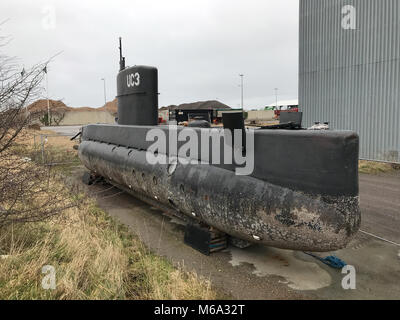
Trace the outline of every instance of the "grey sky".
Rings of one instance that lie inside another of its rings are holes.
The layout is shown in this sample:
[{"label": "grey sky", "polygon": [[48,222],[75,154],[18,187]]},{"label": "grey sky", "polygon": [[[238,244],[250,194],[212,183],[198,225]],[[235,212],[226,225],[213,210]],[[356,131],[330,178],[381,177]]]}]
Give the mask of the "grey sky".
[{"label": "grey sky", "polygon": [[[245,109],[262,107],[275,101],[274,88],[279,87],[279,99],[297,99],[298,67],[298,0],[190,0],[92,1],[82,0],[56,1],[0,0],[0,21],[11,19],[0,29],[0,35],[11,35],[13,40],[4,50],[8,55],[17,56],[25,66],[42,61],[58,52],[64,51],[49,67],[50,98],[65,100],[68,105],[76,107],[85,106],[98,107],[104,105],[102,77],[107,78],[108,100],[112,100],[116,93],[116,75],[118,71],[118,37],[122,35],[124,42],[124,53],[128,65],[142,64],[156,66],[159,70],[160,106],[205,100],[217,99],[235,108],[240,106],[240,73],[245,74]],[[55,14],[55,21],[52,15],[53,7]]]}]

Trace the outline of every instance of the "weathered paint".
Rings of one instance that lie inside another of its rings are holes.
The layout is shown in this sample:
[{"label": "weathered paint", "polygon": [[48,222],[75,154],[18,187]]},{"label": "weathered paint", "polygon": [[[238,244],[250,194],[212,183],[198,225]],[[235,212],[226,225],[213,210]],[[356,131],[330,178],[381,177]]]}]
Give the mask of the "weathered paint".
[{"label": "weathered paint", "polygon": [[[247,146],[247,154],[254,152],[254,170],[251,177],[282,187],[310,194],[328,196],[358,196],[359,192],[358,177],[358,148],[359,140],[357,135],[350,131],[312,131],[302,130],[298,131],[282,130],[251,130],[254,135],[254,146],[250,142]],[[85,141],[96,141],[139,150],[147,150],[154,142],[146,141],[146,137],[150,130],[157,129],[163,131],[167,139],[167,146],[166,155],[172,157],[177,155],[175,151],[168,148],[171,144],[170,137],[171,130],[177,134],[186,128],[182,127],[158,126],[159,127],[145,126],[93,125],[84,127],[82,138]],[[204,154],[201,147],[206,142],[201,139],[197,156],[190,159],[211,163],[214,157],[212,145],[216,148],[215,141],[209,140],[210,149],[208,155]],[[221,129],[209,129],[189,128],[196,132],[198,139],[206,131],[212,131],[219,136]],[[228,171],[235,171],[238,166],[226,164],[216,165]],[[176,141],[179,150],[186,142]],[[224,155],[224,145],[220,143],[220,154]],[[225,163],[222,156],[219,163]],[[108,160],[113,162],[113,157]]]},{"label": "weathered paint", "polygon": [[84,140],[79,149],[79,156],[86,167],[96,174],[104,177],[117,185],[125,186],[127,190],[135,196],[146,197],[185,215],[202,221],[232,236],[246,241],[260,243],[277,248],[323,252],[337,250],[346,246],[358,230],[360,225],[359,196],[319,196],[296,191],[252,177],[236,176],[234,172],[219,167],[207,165],[183,165],[178,163],[174,165],[149,165],[146,160],[146,151],[102,142]]}]

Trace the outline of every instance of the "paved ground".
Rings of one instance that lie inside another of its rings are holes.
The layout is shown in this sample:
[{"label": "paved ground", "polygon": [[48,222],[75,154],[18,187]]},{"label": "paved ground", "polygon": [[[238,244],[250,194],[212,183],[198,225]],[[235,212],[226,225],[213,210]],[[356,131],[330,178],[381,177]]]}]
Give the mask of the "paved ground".
[{"label": "paved ground", "polygon": [[[347,249],[333,253],[357,269],[357,289],[348,291],[342,289],[341,283],[344,276],[340,271],[332,269],[303,253],[257,246],[244,250],[234,248],[206,257],[183,244],[184,227],[183,222],[165,215],[160,211],[115,188],[107,191],[111,186],[97,185],[89,188],[90,193],[97,196],[100,207],[129,227],[152,250],[189,270],[193,270],[209,279],[229,297],[240,299],[400,299],[400,247],[378,240],[360,233]],[[398,241],[400,226],[400,204],[395,194],[400,188],[400,174],[391,176],[361,176],[361,204],[364,220],[363,229],[394,241]],[[378,201],[370,200],[369,195],[374,193],[374,188],[391,190],[395,193],[382,191]],[[75,174],[76,180],[81,176],[83,169],[79,169]]]},{"label": "paved ground", "polygon": [[363,229],[366,231],[378,234],[388,238],[397,243],[400,243],[400,171],[396,174],[387,174],[378,176],[370,175],[360,175],[360,188],[361,202],[363,217]]},{"label": "paved ground", "polygon": [[48,131],[53,131],[57,133],[62,135],[73,136],[79,132],[82,126],[60,126],[56,127],[43,127],[40,129]]},{"label": "paved ground", "polygon": [[[206,257],[183,244],[184,225],[181,221],[169,217],[129,195],[115,189],[108,190],[111,186],[97,185],[89,188],[88,191],[97,197],[100,207],[129,227],[152,250],[189,270],[193,270],[209,279],[229,297],[239,299],[400,299],[400,247],[385,242],[360,233],[346,249],[333,253],[355,267],[357,272],[357,289],[346,291],[341,286],[344,275],[340,271],[332,269],[301,252],[288,251],[258,246],[243,250],[234,248]],[[360,192],[363,223],[361,229],[400,244],[400,173],[379,176],[367,175],[360,175]],[[76,181],[80,180],[84,169],[78,169],[75,174]],[[75,133],[76,128],[70,129],[63,128],[64,133]]]}]

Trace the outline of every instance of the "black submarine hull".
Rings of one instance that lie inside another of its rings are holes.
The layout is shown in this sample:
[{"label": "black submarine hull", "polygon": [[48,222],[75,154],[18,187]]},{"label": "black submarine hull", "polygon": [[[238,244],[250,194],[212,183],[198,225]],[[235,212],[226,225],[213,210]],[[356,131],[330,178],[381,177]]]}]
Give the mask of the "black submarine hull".
[{"label": "black submarine hull", "polygon": [[[147,151],[152,142],[146,142],[146,133],[155,126],[91,125],[83,128],[81,144],[79,148],[79,157],[88,170],[125,189],[134,196],[151,199],[172,210],[205,223],[233,237],[247,241],[284,249],[320,252],[334,251],[346,247],[359,229],[361,220],[358,192],[358,137],[354,132],[316,131],[278,131],[260,130],[254,132],[254,172],[248,176],[239,176],[235,174],[236,165],[213,165],[203,159],[201,164],[182,164],[178,161],[165,164],[150,165],[147,159]],[[176,155],[166,149],[165,157],[176,159]],[[170,127],[156,127],[168,132]],[[200,135],[202,129],[193,129]]]}]

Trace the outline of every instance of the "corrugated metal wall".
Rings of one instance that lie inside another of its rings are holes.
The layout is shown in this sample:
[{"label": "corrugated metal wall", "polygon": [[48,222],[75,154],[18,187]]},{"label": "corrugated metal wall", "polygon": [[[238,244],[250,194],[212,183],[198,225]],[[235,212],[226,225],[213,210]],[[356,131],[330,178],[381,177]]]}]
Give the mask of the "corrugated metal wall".
[{"label": "corrugated metal wall", "polygon": [[[400,10],[400,0],[300,0],[300,56],[299,103],[304,113],[305,125],[310,126],[316,121],[324,122],[329,121],[333,129],[353,130],[359,133],[361,142],[359,156],[363,159],[400,162]],[[342,8],[347,5],[352,5],[356,11],[356,30],[346,30],[342,28]]]}]

